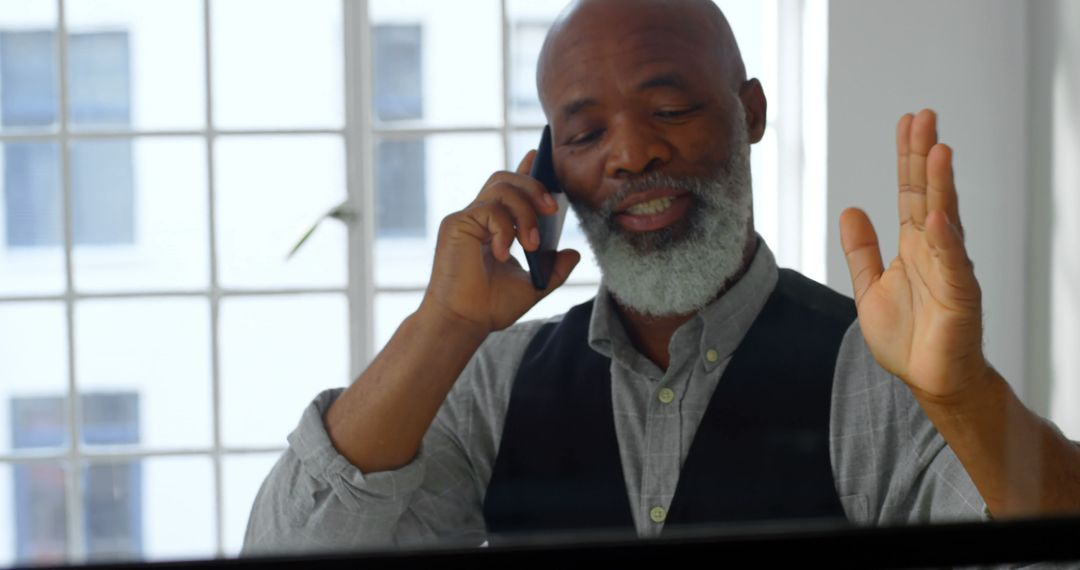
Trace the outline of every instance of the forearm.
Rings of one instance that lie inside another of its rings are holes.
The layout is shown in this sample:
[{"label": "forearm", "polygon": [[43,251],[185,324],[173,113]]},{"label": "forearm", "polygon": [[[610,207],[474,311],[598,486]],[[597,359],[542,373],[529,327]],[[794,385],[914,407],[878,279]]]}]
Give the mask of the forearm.
[{"label": "forearm", "polygon": [[922,408],[960,460],[994,516],[1000,518],[1072,513],[1080,513],[1080,450],[1050,424],[1026,408],[999,374],[989,368],[987,380],[981,389],[963,399],[961,404],[919,400]]},{"label": "forearm", "polygon": [[324,417],[327,433],[338,452],[364,473],[397,469],[411,461],[418,451],[422,439],[455,381],[486,336],[470,328],[455,325],[454,321],[422,309],[405,320],[385,347],[367,369],[333,405]]}]

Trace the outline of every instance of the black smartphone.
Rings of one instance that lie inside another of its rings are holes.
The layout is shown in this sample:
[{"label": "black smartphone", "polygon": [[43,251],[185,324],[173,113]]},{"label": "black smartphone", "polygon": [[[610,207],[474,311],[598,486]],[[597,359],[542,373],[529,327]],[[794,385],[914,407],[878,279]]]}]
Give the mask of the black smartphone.
[{"label": "black smartphone", "polygon": [[525,254],[529,267],[532,283],[537,290],[542,290],[547,288],[554,265],[557,250],[568,206],[568,201],[565,194],[561,189],[556,179],[553,165],[550,127],[546,125],[529,175],[539,181],[555,199],[559,209],[554,215],[538,215],[540,244],[535,251],[526,251]]}]

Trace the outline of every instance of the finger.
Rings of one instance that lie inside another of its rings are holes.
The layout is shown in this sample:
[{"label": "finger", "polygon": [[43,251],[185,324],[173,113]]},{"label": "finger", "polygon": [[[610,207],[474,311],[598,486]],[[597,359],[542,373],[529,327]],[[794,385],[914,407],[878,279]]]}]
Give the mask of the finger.
[{"label": "finger", "polygon": [[928,215],[936,211],[943,211],[951,222],[956,226],[962,239],[963,235],[963,229],[960,221],[958,207],[958,196],[955,188],[954,173],[952,163],[953,154],[951,148],[945,144],[937,144],[930,150],[927,160],[927,201]]},{"label": "finger", "polygon": [[554,214],[558,208],[557,203],[542,183],[532,177],[518,173],[498,172],[491,176],[478,196],[477,200],[490,200],[493,190],[501,185],[509,185],[517,189],[529,198],[537,212],[548,214]]},{"label": "finger", "polygon": [[866,214],[857,208],[848,208],[841,214],[840,225],[842,245],[852,281],[854,298],[858,306],[865,294],[881,276],[884,269],[876,233]]},{"label": "finger", "polygon": [[510,248],[516,233],[512,217],[509,211],[503,204],[495,203],[478,203],[462,212],[467,216],[473,219],[482,230],[481,234],[473,236],[483,243],[488,243],[495,258],[503,263],[511,259]]},{"label": "finger", "polygon": [[539,298],[545,297],[566,282],[573,269],[577,266],[581,259],[581,254],[575,250],[570,249],[557,252],[552,272],[549,278],[548,287],[543,291],[538,291]]},{"label": "finger", "polygon": [[937,143],[936,116],[932,110],[924,109],[915,116],[912,122],[909,143],[909,202],[911,218],[914,224],[920,228],[924,227],[927,210],[927,157],[931,148]]},{"label": "finger", "polygon": [[524,189],[537,201],[537,205],[540,211],[552,214],[558,210],[558,205],[554,198],[550,195],[550,189],[545,188],[544,185],[529,176],[538,152],[537,150],[530,150],[525,156],[519,165],[516,173],[523,176],[527,177],[528,183],[523,184]]},{"label": "finger", "polygon": [[519,174],[527,175],[530,173],[535,156],[539,153],[535,150],[529,150],[523,158],[515,171]]},{"label": "finger", "polygon": [[532,251],[539,247],[540,240],[538,226],[538,217],[533,203],[520,189],[506,182],[500,182],[488,187],[482,195],[487,201],[502,204],[509,210],[517,230],[517,237],[523,248],[527,251]]},{"label": "finger", "polygon": [[899,221],[901,225],[912,223],[911,210],[909,202],[910,191],[909,160],[910,147],[909,142],[913,116],[909,113],[902,116],[897,124],[896,135],[898,190],[898,205]]},{"label": "finger", "polygon": [[980,295],[972,264],[966,250],[959,228],[953,224],[945,213],[939,210],[927,215],[927,237],[936,259],[944,287],[935,297],[961,305],[963,308],[978,309]]}]

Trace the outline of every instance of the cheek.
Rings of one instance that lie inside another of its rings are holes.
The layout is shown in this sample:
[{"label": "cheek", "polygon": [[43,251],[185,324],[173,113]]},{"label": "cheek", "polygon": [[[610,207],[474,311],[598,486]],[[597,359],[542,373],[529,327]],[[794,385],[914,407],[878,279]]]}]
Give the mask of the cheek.
[{"label": "cheek", "polygon": [[555,158],[555,168],[557,178],[571,200],[595,208],[602,202],[601,191],[604,170],[603,161],[596,152],[589,152],[576,149],[557,154]]},{"label": "cheek", "polygon": [[729,139],[721,134],[725,132],[725,126],[718,125],[714,128],[687,128],[678,138],[678,142],[675,146],[681,159],[691,165],[700,165],[707,172],[711,172],[716,166],[724,163],[729,151],[730,143]]}]

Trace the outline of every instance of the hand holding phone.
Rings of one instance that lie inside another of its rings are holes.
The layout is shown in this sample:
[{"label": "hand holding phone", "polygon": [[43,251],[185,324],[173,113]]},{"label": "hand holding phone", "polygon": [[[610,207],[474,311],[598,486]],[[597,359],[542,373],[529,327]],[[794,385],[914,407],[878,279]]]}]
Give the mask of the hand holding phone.
[{"label": "hand holding phone", "polygon": [[555,214],[538,216],[538,222],[540,238],[540,246],[534,251],[526,251],[525,255],[530,271],[531,280],[536,290],[543,290],[547,288],[555,264],[556,254],[568,206],[567,196],[562,192],[556,179],[553,165],[550,127],[546,125],[529,176],[539,181],[555,199],[559,209]]}]

